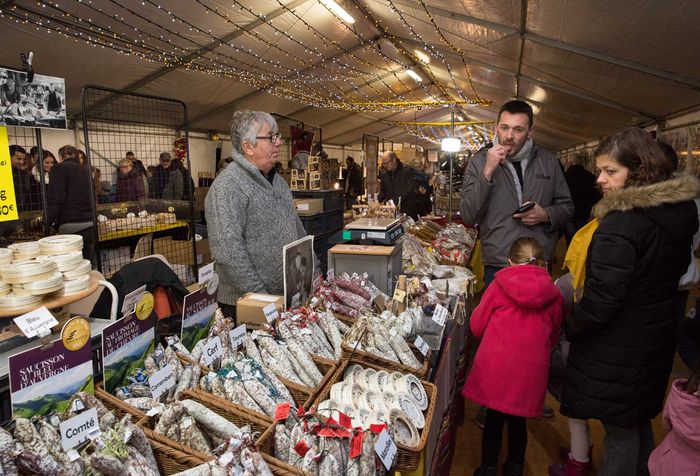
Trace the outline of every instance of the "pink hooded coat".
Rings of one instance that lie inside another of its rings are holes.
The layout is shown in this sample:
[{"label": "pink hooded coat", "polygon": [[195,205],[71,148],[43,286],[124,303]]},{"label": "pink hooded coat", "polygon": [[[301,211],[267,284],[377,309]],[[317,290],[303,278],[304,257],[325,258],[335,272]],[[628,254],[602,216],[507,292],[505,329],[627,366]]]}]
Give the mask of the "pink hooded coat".
[{"label": "pink hooded coat", "polygon": [[559,335],[563,311],[563,297],[545,269],[534,265],[520,265],[506,268],[496,273],[495,278],[486,291],[470,319],[470,330],[475,337],[482,339],[469,375],[462,391],[465,397],[486,407],[512,415],[527,417],[540,417],[543,408],[550,362],[550,353]]},{"label": "pink hooded coat", "polygon": [[662,442],[652,453],[648,462],[649,471],[651,476],[700,476],[700,397],[686,393],[679,387],[685,380],[677,380],[673,383],[664,408],[663,417],[664,426],[670,431]]}]

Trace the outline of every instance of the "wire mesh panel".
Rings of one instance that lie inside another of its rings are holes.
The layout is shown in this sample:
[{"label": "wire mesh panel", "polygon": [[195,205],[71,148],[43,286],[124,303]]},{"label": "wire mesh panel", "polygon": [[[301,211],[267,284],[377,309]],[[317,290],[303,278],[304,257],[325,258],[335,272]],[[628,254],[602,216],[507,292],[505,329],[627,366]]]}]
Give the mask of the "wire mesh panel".
[{"label": "wire mesh panel", "polygon": [[[44,161],[39,159],[40,155],[47,155],[44,151],[40,151],[41,132],[37,129],[31,128],[8,126],[7,131],[12,167],[13,182],[20,220],[2,223],[2,237],[4,242],[0,246],[19,241],[32,241],[46,236],[47,232],[44,217],[46,190],[48,186],[48,172],[55,163],[54,157],[49,157]],[[43,167],[44,174],[40,173]]]},{"label": "wire mesh panel", "polygon": [[187,111],[184,103],[171,99],[130,93],[93,86],[84,86],[82,93],[83,124],[88,158],[97,179],[97,197],[98,263],[103,274],[110,276],[128,262],[151,253],[164,255],[182,281],[189,285],[196,280],[193,197],[194,185],[190,174]]}]

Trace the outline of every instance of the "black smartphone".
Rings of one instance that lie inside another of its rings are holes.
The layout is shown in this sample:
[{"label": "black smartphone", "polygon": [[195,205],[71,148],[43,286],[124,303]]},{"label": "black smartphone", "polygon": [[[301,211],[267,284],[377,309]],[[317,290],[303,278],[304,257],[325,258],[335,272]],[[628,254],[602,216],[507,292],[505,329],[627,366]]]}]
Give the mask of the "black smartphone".
[{"label": "black smartphone", "polygon": [[515,214],[520,214],[525,212],[531,209],[535,206],[535,202],[525,202],[512,213]]}]

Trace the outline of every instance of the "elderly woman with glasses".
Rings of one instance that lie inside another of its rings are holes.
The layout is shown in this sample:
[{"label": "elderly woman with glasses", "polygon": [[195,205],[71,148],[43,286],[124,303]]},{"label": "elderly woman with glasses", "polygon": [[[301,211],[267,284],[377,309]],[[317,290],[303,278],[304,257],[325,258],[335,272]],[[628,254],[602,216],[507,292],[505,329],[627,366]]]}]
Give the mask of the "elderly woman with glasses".
[{"label": "elderly woman with glasses", "polygon": [[283,267],[282,250],[285,245],[306,236],[301,222],[295,212],[290,189],[282,177],[276,174],[275,166],[279,158],[281,139],[275,119],[268,113],[248,110],[235,112],[231,123],[232,161],[217,177],[210,188],[205,201],[205,210],[211,252],[220,278],[218,297],[220,307],[226,316],[235,318],[235,302],[249,291],[279,295],[283,294]]},{"label": "elderly woman with glasses", "polygon": [[117,182],[117,191],[116,198],[117,202],[133,201],[143,199],[145,196],[143,180],[138,170],[134,169],[133,164],[129,159],[126,158],[119,161],[119,172]]}]

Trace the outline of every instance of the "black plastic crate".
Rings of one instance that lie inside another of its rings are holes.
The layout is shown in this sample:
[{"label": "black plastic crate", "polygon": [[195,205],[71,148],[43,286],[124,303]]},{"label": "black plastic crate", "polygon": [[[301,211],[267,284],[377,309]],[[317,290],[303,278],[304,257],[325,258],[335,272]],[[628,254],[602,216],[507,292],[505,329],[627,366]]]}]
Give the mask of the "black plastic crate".
[{"label": "black plastic crate", "polygon": [[307,190],[293,190],[292,192],[294,199],[301,199],[305,198],[312,199],[323,199],[323,205],[324,213],[331,211],[342,210],[344,209],[344,190],[321,190],[317,191]]},{"label": "black plastic crate", "polygon": [[309,216],[299,216],[305,230],[308,235],[319,235],[339,230],[343,227],[343,209],[339,210],[320,213]]}]

